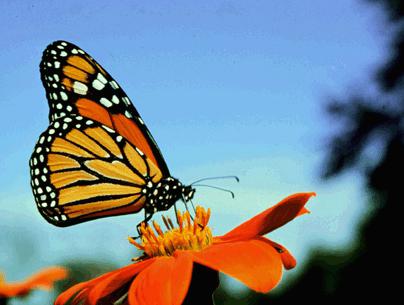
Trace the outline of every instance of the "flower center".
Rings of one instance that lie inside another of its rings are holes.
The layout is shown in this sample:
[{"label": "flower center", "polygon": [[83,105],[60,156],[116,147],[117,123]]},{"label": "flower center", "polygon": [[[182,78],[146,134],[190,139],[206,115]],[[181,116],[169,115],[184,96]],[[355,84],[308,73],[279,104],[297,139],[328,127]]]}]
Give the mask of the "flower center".
[{"label": "flower center", "polygon": [[141,257],[133,259],[135,261],[157,256],[170,256],[177,250],[201,250],[211,245],[213,239],[211,229],[207,226],[210,216],[210,209],[205,210],[203,207],[197,205],[194,219],[191,219],[190,213],[187,211],[182,214],[179,210],[176,215],[176,221],[178,226],[175,226],[170,218],[162,216],[162,218],[167,230],[164,232],[155,220],[152,222],[152,226],[142,223],[140,228],[141,234],[141,239],[140,243],[136,242],[133,238],[129,237],[129,242],[145,253]]}]

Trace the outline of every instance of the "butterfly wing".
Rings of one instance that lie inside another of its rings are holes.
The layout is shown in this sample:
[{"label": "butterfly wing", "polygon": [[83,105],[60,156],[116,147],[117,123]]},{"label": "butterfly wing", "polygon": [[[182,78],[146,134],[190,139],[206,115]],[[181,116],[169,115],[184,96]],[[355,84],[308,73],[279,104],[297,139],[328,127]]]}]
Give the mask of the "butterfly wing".
[{"label": "butterfly wing", "polygon": [[96,121],[76,115],[58,118],[53,120],[47,130],[40,136],[30,160],[33,193],[39,210],[48,222],[58,226],[66,226],[92,219],[115,215],[119,215],[137,212],[143,207],[146,199],[143,190],[147,185],[149,179],[155,183],[161,180],[162,172],[143,152],[115,131]]},{"label": "butterfly wing", "polygon": [[45,49],[40,66],[41,78],[46,91],[50,109],[49,118],[51,122],[67,116],[79,115],[97,122],[114,130],[126,139],[134,146],[140,149],[162,172],[164,176],[169,176],[169,171],[160,150],[144,122],[128,97],[118,84],[91,56],[75,45],[65,41],[56,41]]}]

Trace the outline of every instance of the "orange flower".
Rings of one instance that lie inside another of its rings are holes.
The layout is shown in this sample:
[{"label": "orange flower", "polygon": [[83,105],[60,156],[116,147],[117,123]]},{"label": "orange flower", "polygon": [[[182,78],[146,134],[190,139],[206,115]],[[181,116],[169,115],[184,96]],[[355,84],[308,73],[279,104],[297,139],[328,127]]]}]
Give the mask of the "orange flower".
[{"label": "orange flower", "polygon": [[65,279],[67,275],[67,271],[65,268],[56,266],[46,268],[33,275],[24,281],[15,283],[6,283],[4,276],[0,272],[0,299],[22,296],[26,295],[30,292],[35,289],[41,289],[48,290],[52,288],[54,281]]},{"label": "orange flower", "polygon": [[207,225],[209,220],[210,210],[205,211],[202,207],[197,208],[195,218],[191,220],[189,213],[177,213],[178,228],[174,226],[171,220],[163,217],[164,222],[168,230],[164,232],[157,223],[153,222],[154,231],[151,226],[141,225],[142,239],[140,243],[130,238],[130,242],[143,251],[143,255],[136,259],[136,263],[111,272],[89,281],[75,285],[60,295],[54,305],[65,305],[70,299],[72,305],[79,304],[91,305],[102,304],[112,304],[118,299],[125,299],[124,304],[135,305],[139,304],[146,305],[178,305],[182,303],[187,293],[191,280],[194,263],[222,272],[239,280],[253,290],[264,293],[269,291],[277,285],[281,278],[282,266],[287,269],[295,268],[296,262],[292,255],[281,245],[262,236],[282,226],[296,217],[309,211],[304,206],[308,200],[315,193],[299,193],[287,197],[276,205],[268,209],[240,225],[223,236],[213,237],[210,229]]}]

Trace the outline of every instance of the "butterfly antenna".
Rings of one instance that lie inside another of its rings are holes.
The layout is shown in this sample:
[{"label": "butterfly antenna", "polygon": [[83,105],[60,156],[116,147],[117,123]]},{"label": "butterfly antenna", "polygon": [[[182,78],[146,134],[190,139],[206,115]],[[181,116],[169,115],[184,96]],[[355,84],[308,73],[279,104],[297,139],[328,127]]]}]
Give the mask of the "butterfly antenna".
[{"label": "butterfly antenna", "polygon": [[208,180],[212,180],[225,179],[235,179],[238,183],[240,180],[237,176],[233,175],[229,175],[231,176],[223,176],[209,177],[200,179],[195,181],[191,183],[191,186],[197,183]]},{"label": "butterfly antenna", "polygon": [[194,186],[207,187],[212,188],[226,192],[231,194],[232,198],[234,199],[235,197],[234,192],[231,191],[231,190],[215,186],[203,184],[194,184]]}]

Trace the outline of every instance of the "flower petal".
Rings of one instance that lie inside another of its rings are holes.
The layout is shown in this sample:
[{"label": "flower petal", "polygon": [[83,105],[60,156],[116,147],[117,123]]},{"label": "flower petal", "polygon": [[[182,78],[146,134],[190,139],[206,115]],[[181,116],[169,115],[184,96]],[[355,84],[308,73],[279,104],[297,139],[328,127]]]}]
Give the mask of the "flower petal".
[{"label": "flower petal", "polygon": [[[126,266],[121,268],[104,274],[98,277],[85,282],[80,283],[73,286],[68,289],[59,295],[56,300],[54,305],[62,305],[66,304],[70,300],[72,303],[72,305],[77,304],[86,299],[89,294],[89,290],[111,277],[114,277],[115,274],[121,272],[122,270],[126,270],[126,268],[131,267],[135,270],[134,265],[129,265],[131,266]],[[75,297],[72,299],[73,295]]]},{"label": "flower petal", "polygon": [[227,241],[246,240],[258,237],[266,234],[282,226],[296,217],[306,213],[309,211],[304,206],[306,203],[316,193],[297,193],[286,198],[277,204],[238,226],[226,234],[220,237],[217,237],[218,240]]},{"label": "flower petal", "polygon": [[74,300],[71,304],[75,304],[74,301],[78,301],[84,299],[86,295],[84,292],[95,285],[97,283],[111,275],[114,272],[110,272],[110,273],[105,274],[94,279],[84,282],[82,282],[71,287],[59,295],[55,301],[54,305],[62,305],[66,304],[74,295]]},{"label": "flower petal", "polygon": [[26,280],[27,284],[33,288],[39,288],[48,290],[52,287],[54,282],[66,278],[68,273],[67,269],[66,269],[62,267],[54,266],[56,267],[49,267],[35,274]]},{"label": "flower petal", "polygon": [[54,266],[56,267],[48,267],[33,275],[24,281],[17,283],[2,284],[0,290],[0,295],[7,297],[20,296],[24,295],[28,293],[34,289],[43,289],[48,290],[52,287],[54,282],[58,280],[64,279],[67,275],[67,270],[62,267]]},{"label": "flower petal", "polygon": [[179,251],[175,253],[174,257],[157,257],[154,263],[144,270],[137,276],[129,289],[128,299],[130,305],[180,305],[183,301],[190,284],[193,264],[192,257],[188,251]]},{"label": "flower petal", "polygon": [[252,289],[259,292],[267,292],[276,286],[281,279],[282,271],[282,262],[279,253],[269,244],[256,239],[255,240],[241,241],[215,244],[199,252],[194,252],[194,261],[210,268],[224,273],[239,280]]},{"label": "flower petal", "polygon": [[264,237],[257,238],[264,242],[266,242],[275,248],[280,255],[284,268],[287,270],[293,269],[296,265],[296,260],[287,249],[283,246],[275,242]]},{"label": "flower petal", "polygon": [[89,305],[94,305],[102,298],[114,292],[126,284],[130,281],[139,273],[146,268],[155,261],[155,258],[151,258],[122,268],[114,272],[114,273],[100,281],[92,287],[87,296],[87,301]]}]

